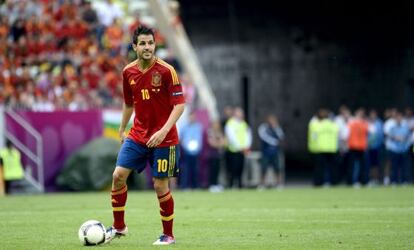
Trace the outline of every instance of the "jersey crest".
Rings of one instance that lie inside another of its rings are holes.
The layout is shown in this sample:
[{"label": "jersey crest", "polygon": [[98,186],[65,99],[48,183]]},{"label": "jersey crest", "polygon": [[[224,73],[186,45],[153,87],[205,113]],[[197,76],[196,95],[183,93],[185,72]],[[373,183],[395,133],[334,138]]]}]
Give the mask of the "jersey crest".
[{"label": "jersey crest", "polygon": [[157,71],[155,71],[152,75],[152,80],[151,82],[153,87],[160,87],[161,85],[161,74]]}]

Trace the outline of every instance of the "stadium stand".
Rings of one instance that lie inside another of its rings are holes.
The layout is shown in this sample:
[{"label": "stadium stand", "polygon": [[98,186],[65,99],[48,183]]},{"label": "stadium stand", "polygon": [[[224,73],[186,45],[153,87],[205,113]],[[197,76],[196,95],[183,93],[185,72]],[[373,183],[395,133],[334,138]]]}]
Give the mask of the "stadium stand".
[{"label": "stadium stand", "polygon": [[[130,45],[130,35],[133,30],[140,25],[146,25],[152,27],[154,20],[147,14],[141,20],[140,15],[146,11],[145,5],[147,1],[135,1],[129,6],[123,1],[94,1],[76,0],[50,1],[46,0],[28,1],[7,0],[0,7],[0,104],[10,107],[40,111],[48,111],[66,109],[75,111],[91,108],[119,108],[122,104],[121,72],[123,67],[136,56]],[[166,45],[164,37],[156,29],[157,55],[180,69],[179,65]]]}]

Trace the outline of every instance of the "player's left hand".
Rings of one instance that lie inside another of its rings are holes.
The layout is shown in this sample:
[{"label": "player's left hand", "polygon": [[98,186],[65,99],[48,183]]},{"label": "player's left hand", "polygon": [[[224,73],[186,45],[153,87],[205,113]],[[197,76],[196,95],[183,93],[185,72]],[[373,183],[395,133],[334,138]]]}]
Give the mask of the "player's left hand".
[{"label": "player's left hand", "polygon": [[151,137],[146,144],[148,148],[156,147],[163,142],[167,134],[168,133],[162,130],[159,130],[151,136]]}]

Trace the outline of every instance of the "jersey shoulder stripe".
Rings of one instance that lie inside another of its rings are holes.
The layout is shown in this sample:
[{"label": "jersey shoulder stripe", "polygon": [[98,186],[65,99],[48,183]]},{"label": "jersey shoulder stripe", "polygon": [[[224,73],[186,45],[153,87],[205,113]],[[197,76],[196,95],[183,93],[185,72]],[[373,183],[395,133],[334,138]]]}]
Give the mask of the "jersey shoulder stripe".
[{"label": "jersey shoulder stripe", "polygon": [[138,59],[137,59],[132,62],[128,64],[124,67],[123,72],[129,68],[134,66],[138,64]]},{"label": "jersey shoulder stripe", "polygon": [[180,84],[179,81],[178,76],[173,66],[172,66],[166,62],[161,59],[159,59],[157,60],[159,64],[165,67],[170,71],[172,80],[173,81],[173,85],[177,85]]}]

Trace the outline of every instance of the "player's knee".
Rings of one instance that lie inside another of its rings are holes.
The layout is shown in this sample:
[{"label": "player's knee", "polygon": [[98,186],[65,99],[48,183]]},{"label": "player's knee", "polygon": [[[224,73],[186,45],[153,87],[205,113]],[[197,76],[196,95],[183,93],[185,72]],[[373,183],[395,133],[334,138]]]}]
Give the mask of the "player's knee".
[{"label": "player's knee", "polygon": [[121,185],[125,183],[126,179],[126,177],[119,173],[120,172],[114,171],[113,174],[113,183],[116,185]]},{"label": "player's knee", "polygon": [[157,193],[159,192],[157,191],[160,191],[162,187],[159,183],[155,182],[154,183],[154,188]]},{"label": "player's knee", "polygon": [[167,181],[162,181],[158,180],[160,181],[154,181],[154,188],[157,194],[163,194],[167,192],[169,188],[168,187],[168,181],[166,182]]}]

